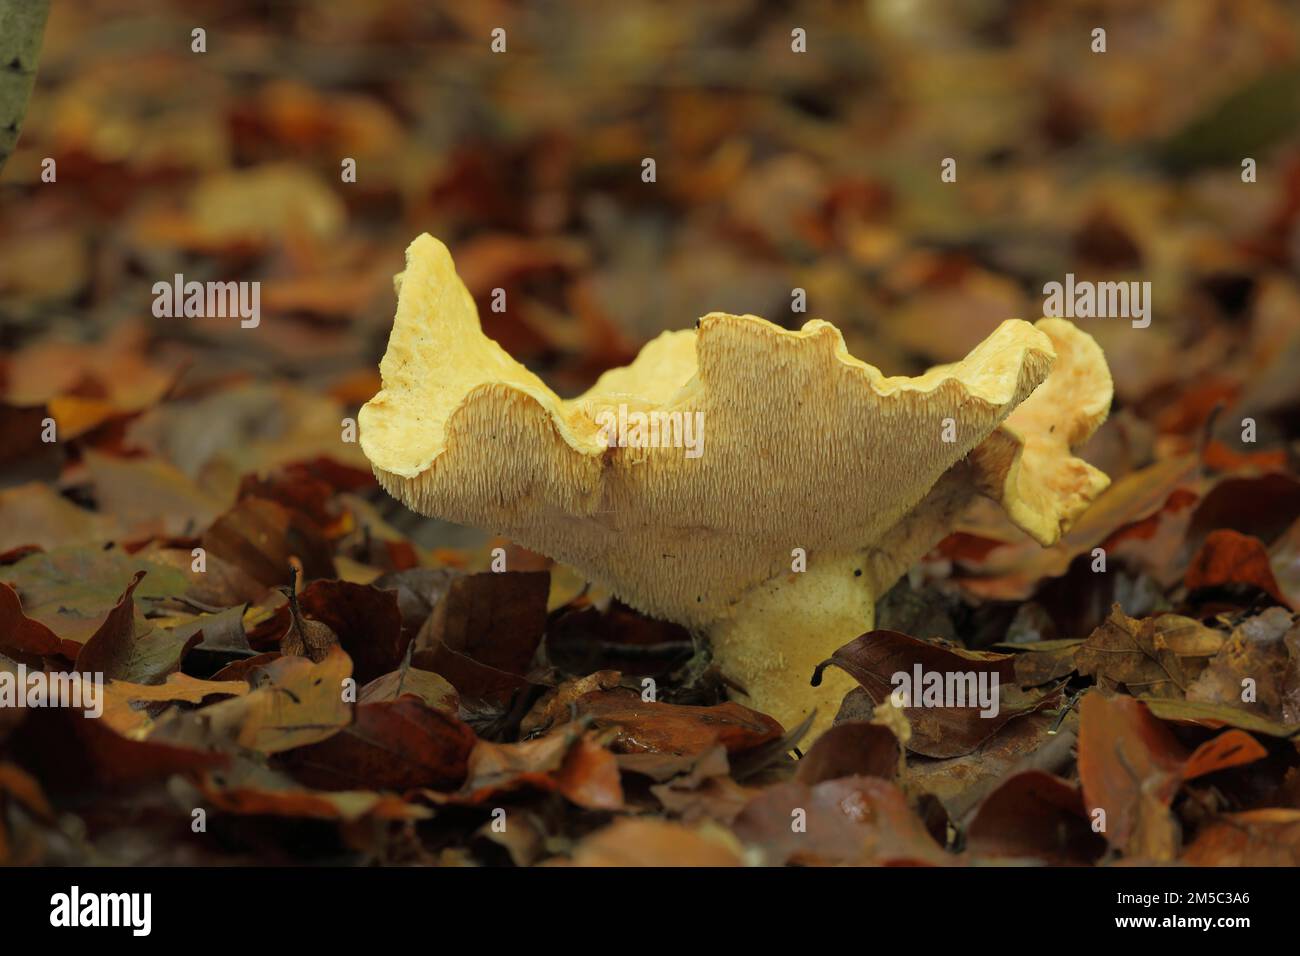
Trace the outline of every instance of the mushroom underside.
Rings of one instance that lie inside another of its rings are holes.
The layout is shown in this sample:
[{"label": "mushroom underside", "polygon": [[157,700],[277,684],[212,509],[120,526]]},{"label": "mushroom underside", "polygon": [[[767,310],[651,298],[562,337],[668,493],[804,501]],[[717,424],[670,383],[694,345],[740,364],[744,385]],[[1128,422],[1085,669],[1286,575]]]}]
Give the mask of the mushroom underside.
[{"label": "mushroom underside", "polygon": [[812,670],[838,647],[872,627],[875,599],[948,532],[976,495],[999,501],[1012,521],[1041,543],[1050,544],[1106,486],[1107,477],[1071,454],[1106,417],[1112,388],[1103,355],[1091,338],[1064,320],[1005,321],[963,361],[912,378],[888,377],[848,354],[835,327],[815,320],[793,333],[753,316],[706,315],[694,331],[668,332],[648,344],[630,366],[608,372],[585,394],[565,402],[482,333],[474,305],[441,243],[425,235],[413,242],[399,286],[397,318],[381,368],[383,387],[361,412],[361,443],[383,487],[416,511],[494,531],[579,570],[640,610],[707,633],[720,667],[748,692],[743,701],[792,727],[816,709],[816,730],[828,726],[851,680],[830,670],[819,688],[809,686]]}]

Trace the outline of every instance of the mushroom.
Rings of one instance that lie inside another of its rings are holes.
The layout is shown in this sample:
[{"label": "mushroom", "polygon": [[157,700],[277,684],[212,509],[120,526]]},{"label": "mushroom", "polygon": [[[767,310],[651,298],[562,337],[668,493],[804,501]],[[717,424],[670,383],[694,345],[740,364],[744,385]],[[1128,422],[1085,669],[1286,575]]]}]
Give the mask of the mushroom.
[{"label": "mushroom", "polygon": [[817,319],[792,332],[755,316],[709,313],[692,330],[663,332],[626,367],[607,371],[587,393],[564,401],[481,331],[476,308],[443,243],[423,234],[408,247],[393,330],[380,367],[383,387],[360,411],[361,445],[382,488],[417,512],[487,529],[576,568],[635,608],[706,634],[721,670],[745,690],[740,700],[792,727],[816,710],[815,733],[829,726],[853,678],[832,668],[815,689],[809,682],[817,663],[873,626],[875,600],[951,529],[956,518],[981,493],[1001,503],[1011,520],[1044,545],[1052,543],[1107,485],[1107,477],[1070,453],[1105,420],[1113,388],[1104,358],[1093,339],[1062,319],[1006,320],[962,361],[913,377],[889,377],[847,353],[840,331]]}]

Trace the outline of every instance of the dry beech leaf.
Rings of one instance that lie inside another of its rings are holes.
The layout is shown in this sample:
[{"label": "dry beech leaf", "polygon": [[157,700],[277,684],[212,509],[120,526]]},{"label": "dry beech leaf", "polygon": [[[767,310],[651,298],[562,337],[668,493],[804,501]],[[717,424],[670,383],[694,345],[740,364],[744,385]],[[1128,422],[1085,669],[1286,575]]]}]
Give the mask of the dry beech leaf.
[{"label": "dry beech leaf", "polygon": [[969,753],[1013,719],[1053,705],[1060,697],[1056,692],[1020,692],[1015,678],[1013,655],[970,651],[940,646],[893,631],[879,630],[865,634],[838,650],[818,671],[832,663],[850,673],[878,705],[889,702],[896,686],[892,676],[901,673],[912,679],[917,667],[925,674],[973,674],[991,690],[996,678],[999,698],[996,715],[986,716],[979,702],[967,702],[965,706],[909,706],[900,708],[911,726],[911,735],[906,744],[908,751],[930,757],[953,757]]}]

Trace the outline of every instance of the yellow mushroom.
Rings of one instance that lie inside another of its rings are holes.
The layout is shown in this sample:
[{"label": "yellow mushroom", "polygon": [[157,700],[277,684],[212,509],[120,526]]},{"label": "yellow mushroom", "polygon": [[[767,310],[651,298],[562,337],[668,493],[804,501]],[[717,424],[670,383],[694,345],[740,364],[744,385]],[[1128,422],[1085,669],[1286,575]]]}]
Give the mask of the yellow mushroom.
[{"label": "yellow mushroom", "polygon": [[1064,320],[1006,321],[962,361],[915,377],[890,377],[848,354],[838,329],[817,319],[792,332],[756,317],[709,313],[692,330],[665,332],[645,346],[630,366],[609,371],[585,394],[564,401],[481,331],[475,306],[442,243],[424,234],[408,247],[406,269],[396,280],[399,306],[381,370],[382,388],[360,412],[361,444],[383,488],[417,512],[487,529],[576,568],[636,608],[707,634],[721,669],[747,690],[742,701],[792,727],[816,709],[815,731],[828,727],[852,679],[832,668],[817,689],[809,685],[815,665],[873,625],[875,599],[943,536],[977,493],[999,500],[1013,520],[1042,543],[1051,543],[1107,484],[1107,478],[1069,453],[1105,419],[1112,386],[1102,353],[1091,338]]}]

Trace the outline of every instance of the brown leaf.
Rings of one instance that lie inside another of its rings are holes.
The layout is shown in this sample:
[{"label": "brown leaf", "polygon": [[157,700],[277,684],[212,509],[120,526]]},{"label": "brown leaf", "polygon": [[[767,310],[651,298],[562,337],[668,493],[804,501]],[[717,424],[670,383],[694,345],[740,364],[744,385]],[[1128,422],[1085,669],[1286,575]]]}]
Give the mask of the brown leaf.
[{"label": "brown leaf", "polygon": [[64,647],[57,635],[46,626],[27,617],[23,612],[21,602],[16,591],[0,581],[0,651],[25,655],[59,655]]},{"label": "brown leaf", "polygon": [[386,573],[370,583],[376,588],[396,591],[404,632],[412,639],[419,631],[436,605],[443,599],[454,578],[460,576],[461,572],[451,568],[437,568],[417,567],[411,569]]},{"label": "brown leaf", "polygon": [[1300,628],[1290,613],[1279,607],[1272,607],[1260,614],[1243,621],[1232,633],[1198,678],[1187,689],[1187,700],[1215,704],[1226,704],[1270,719],[1290,721],[1300,716],[1294,713],[1287,717],[1286,703],[1297,688],[1288,679],[1291,658],[1287,635],[1295,633],[1293,641],[1300,641]]},{"label": "brown leaf", "polygon": [[[822,668],[834,663],[852,675],[877,705],[892,699],[896,689],[905,689],[895,681],[896,675],[904,676],[911,687],[911,701],[921,700],[922,705],[900,707],[912,728],[912,737],[906,744],[908,751],[932,757],[951,757],[969,753],[1011,720],[1050,705],[1058,698],[1056,693],[1021,692],[1015,682],[1013,655],[969,651],[944,647],[889,630],[876,630],[861,636],[837,650],[831,658],[819,666],[813,681],[818,682]],[[977,700],[966,700],[966,675],[998,694],[996,713],[986,716]],[[961,706],[929,701],[930,676],[935,674],[942,683],[959,685]],[[918,669],[923,679],[916,679]]]},{"label": "brown leaf", "polygon": [[84,717],[82,712],[59,708],[33,711],[29,713],[15,742],[19,761],[32,770],[48,790],[83,794],[90,788],[114,789],[135,787],[148,782],[164,780],[173,774],[223,767],[227,764],[227,755],[160,740],[136,740],[120,735],[103,720]]},{"label": "brown leaf", "polygon": [[10,552],[22,546],[35,546],[47,550],[62,547],[113,540],[120,536],[121,528],[112,516],[99,514],[78,506],[46,484],[31,482],[16,487],[0,489],[0,552]]},{"label": "brown leaf", "polygon": [[620,809],[623,803],[623,793],[614,755],[595,742],[591,734],[579,731],[575,725],[568,725],[539,738],[517,743],[498,744],[479,739],[469,758],[468,776],[462,787],[454,793],[442,793],[426,790],[423,795],[432,802],[444,804],[477,805],[497,795],[527,788],[558,792],[575,804],[593,809]]},{"label": "brown leaf", "polygon": [[[355,662],[357,680],[362,683],[371,681],[397,668],[405,658],[406,646],[395,592],[339,580],[312,581],[297,597],[303,616],[322,625],[335,635],[339,644]],[[276,611],[276,632],[284,635],[290,628],[292,619],[291,608],[286,605]],[[324,643],[323,632],[319,643]]]},{"label": "brown leaf", "polygon": [[780,738],[782,729],[773,719],[734,702],[729,702],[707,707],[644,701],[635,691],[619,689],[593,691],[574,700],[575,717],[588,721],[595,729],[608,730],[613,735],[610,746],[614,752],[622,754],[649,753],[668,753],[678,755],[700,755],[720,743],[731,753],[739,753]]},{"label": "brown leaf", "polygon": [[88,449],[84,458],[99,508],[122,522],[131,538],[138,539],[155,536],[195,534],[210,523],[220,512],[222,504],[169,462],[158,458],[119,458]]},{"label": "brown leaf", "polygon": [[285,589],[290,613],[290,623],[280,642],[280,653],[286,656],[304,656],[317,663],[324,659],[332,647],[340,645],[338,635],[325,622],[304,618],[295,589],[297,575],[295,568],[291,577],[292,583]]},{"label": "brown leaf", "polygon": [[[1015,646],[1014,666],[1017,683],[1024,688],[1036,687],[1055,682],[1075,672],[1077,666],[1076,657],[1083,642],[1076,639],[1040,641]],[[1011,650],[1013,645],[997,645],[1002,649]]]},{"label": "brown leaf", "polygon": [[1280,738],[1288,738],[1300,733],[1300,724],[1286,724],[1238,706],[1197,700],[1163,699],[1151,699],[1144,702],[1155,716],[1166,722],[1216,729],[1227,727],[1236,727],[1253,733]]},{"label": "brown leaf", "polygon": [[1272,571],[1268,551],[1259,539],[1228,529],[1220,529],[1210,533],[1187,569],[1184,582],[1189,591],[1205,588],[1216,588],[1228,585],[1249,585],[1263,591],[1280,603],[1287,604]]},{"label": "brown leaf", "polygon": [[894,784],[876,778],[851,776],[810,786],[797,781],[769,787],[750,802],[735,820],[734,831],[740,839],[759,848],[767,865],[797,864],[824,865],[944,864],[953,862],[932,839],[922,820],[911,811],[902,792]]},{"label": "brown leaf", "polygon": [[464,697],[485,700],[502,707],[528,683],[522,678],[528,671],[545,628],[550,572],[524,572],[480,573],[455,578],[420,630],[412,663],[417,667],[443,674]]},{"label": "brown leaf", "polygon": [[1254,477],[1225,478],[1207,492],[1195,510],[1188,532],[1188,548],[1195,552],[1215,530],[1227,529],[1257,538],[1267,544],[1273,543],[1300,515],[1300,480],[1288,474],[1268,474]]},{"label": "brown leaf", "polygon": [[344,699],[344,682],[352,673],[352,662],[346,653],[336,646],[322,662],[316,664],[303,657],[281,657],[262,666],[266,681],[249,694],[204,707],[197,721],[193,715],[175,715],[159,721],[149,739],[181,742],[212,748],[236,746],[271,754],[319,742],[339,732],[352,721],[352,707]]},{"label": "brown leaf", "polygon": [[404,696],[413,696],[423,701],[426,706],[455,717],[459,710],[459,697],[454,687],[439,675],[416,668],[402,668],[377,678],[364,686],[359,693],[358,704],[392,701]]},{"label": "brown leaf", "polygon": [[12,468],[16,463],[36,461],[52,453],[51,444],[42,440],[45,419],[52,414],[45,405],[18,406],[5,401],[0,401],[0,468]]},{"label": "brown leaf", "polygon": [[363,790],[329,792],[307,789],[278,771],[242,760],[230,769],[206,773],[198,776],[198,789],[204,799],[221,812],[244,815],[262,815],[310,819],[351,821],[370,819],[382,821],[423,819],[432,815],[427,808],[407,803],[396,796]]},{"label": "brown leaf", "polygon": [[1178,832],[1169,807],[1181,783],[1186,752],[1165,726],[1155,719],[1141,702],[1124,697],[1107,697],[1094,691],[1085,696],[1081,705],[1078,765],[1088,814],[1105,811],[1105,837],[1113,848],[1130,856],[1157,861],[1169,861],[1177,855]]},{"label": "brown leaf", "polygon": [[1188,682],[1177,654],[1170,648],[1161,634],[1154,618],[1136,620],[1125,615],[1118,605],[1113,605],[1110,616],[1088,638],[1075,654],[1075,661],[1080,674],[1095,677],[1100,685],[1109,691],[1126,690],[1129,694],[1156,697],[1182,697]]},{"label": "brown leaf", "polygon": [[278,652],[268,652],[232,662],[213,674],[210,679],[216,681],[251,680],[253,674],[281,656]]},{"label": "brown leaf", "polygon": [[1053,715],[1039,712],[1009,723],[969,754],[943,759],[912,757],[907,762],[907,779],[911,787],[938,799],[953,819],[962,819],[1007,775],[1023,769],[1040,769],[1052,772],[1063,772],[1074,763],[1071,747],[1075,736],[1067,732],[1049,733],[1056,719]]},{"label": "brown leaf", "polygon": [[140,740],[151,723],[148,712],[133,706],[139,703],[173,702],[179,701],[197,704],[212,696],[241,696],[249,692],[249,685],[241,680],[211,681],[197,679],[183,673],[173,673],[161,684],[139,684],[121,680],[108,681],[103,687],[104,705],[102,719],[120,734]]},{"label": "brown leaf", "polygon": [[826,781],[848,776],[867,776],[890,780],[898,776],[902,749],[898,739],[891,730],[881,724],[862,721],[846,721],[834,725],[815,740],[812,746],[798,763],[795,780],[810,786]]},{"label": "brown leaf", "polygon": [[124,589],[140,570],[149,574],[135,589],[133,599],[146,613],[162,602],[184,594],[187,580],[173,568],[115,549],[72,547],[31,554],[0,572],[0,578],[10,583],[20,594],[26,615],[50,628],[67,643],[84,644],[104,622],[108,612],[119,600]]},{"label": "brown leaf", "polygon": [[430,708],[414,697],[401,697],[396,700],[357,704],[355,722],[324,741],[288,752],[281,760],[297,780],[317,788],[327,790],[367,789],[405,791],[418,788],[453,789],[465,782],[469,756],[477,740],[472,730],[455,717]]},{"label": "brown leaf", "polygon": [[145,684],[160,683],[179,668],[187,652],[202,639],[198,632],[170,632],[137,619],[133,594],[147,572],[139,571],[103,623],[81,649],[76,661],[77,669],[84,674],[102,674],[105,678]]},{"label": "brown leaf", "polygon": [[1105,841],[1093,831],[1078,787],[1048,773],[1032,770],[1009,777],[981,803],[966,831],[966,851],[977,858],[1013,858],[1039,860],[1051,865],[1085,865],[1095,862],[1105,851]]},{"label": "brown leaf", "polygon": [[546,636],[547,659],[566,672],[583,674],[608,669],[630,674],[658,676],[685,662],[694,651],[689,630],[678,625],[645,616],[614,600],[606,608],[586,607],[565,612],[548,626]]},{"label": "brown leaf", "polygon": [[[760,793],[757,789],[741,785],[732,778],[725,748],[718,745],[699,758],[684,772],[669,775],[673,779],[651,786],[651,791],[668,813],[688,823],[712,820],[729,826],[749,802]],[[629,761],[659,757],[665,755],[623,755],[619,757],[620,770],[629,771]],[[631,772],[644,773],[644,766]]]},{"label": "brown leaf", "polygon": [[1277,808],[1268,808],[1221,816],[1202,828],[1180,859],[1189,866],[1300,866],[1300,810]]},{"label": "brown leaf", "polygon": [[257,497],[246,497],[222,515],[202,534],[202,545],[210,554],[234,565],[266,588],[289,583],[291,557],[298,557],[308,579],[336,577],[331,549],[321,530],[299,512],[289,510],[277,502]]},{"label": "brown leaf", "polygon": [[600,691],[612,690],[620,686],[623,677],[619,672],[611,670],[595,671],[582,677],[567,679],[545,693],[536,701],[520,723],[520,734],[530,736],[542,733],[551,726],[568,722],[574,713],[578,701],[585,696]]}]

